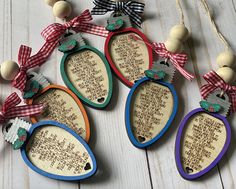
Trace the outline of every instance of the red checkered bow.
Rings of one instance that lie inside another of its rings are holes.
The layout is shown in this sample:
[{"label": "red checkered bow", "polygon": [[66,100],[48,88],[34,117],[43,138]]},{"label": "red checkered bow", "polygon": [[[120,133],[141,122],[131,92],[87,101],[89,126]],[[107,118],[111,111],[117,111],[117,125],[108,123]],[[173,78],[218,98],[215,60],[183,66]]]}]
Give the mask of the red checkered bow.
[{"label": "red checkered bow", "polygon": [[203,78],[209,83],[204,85],[203,85],[200,90],[201,90],[201,94],[204,99],[211,93],[217,89],[220,89],[224,91],[229,97],[231,101],[232,105],[232,111],[236,111],[236,86],[232,86],[226,83],[216,72],[212,71],[203,76]]},{"label": "red checkered bow", "polygon": [[46,41],[46,42],[43,46],[40,51],[44,53],[47,58],[52,52],[58,44],[62,36],[68,29],[72,29],[76,32],[83,32],[92,34],[104,37],[107,37],[109,32],[103,27],[101,26],[95,25],[91,23],[87,23],[93,19],[88,9],[87,9],[80,15],[69,21],[64,24],[55,23],[50,25],[42,31],[41,35],[43,36]]},{"label": "red checkered bow", "polygon": [[18,62],[20,66],[20,70],[12,82],[12,86],[22,91],[26,88],[25,87],[27,79],[27,70],[34,67],[39,66],[45,62],[46,61],[46,57],[45,56],[44,57],[42,52],[38,52],[38,53],[30,57],[32,50],[33,49],[27,46],[21,45],[18,55]]},{"label": "red checkered bow", "polygon": [[27,105],[17,106],[21,101],[20,97],[16,94],[18,93],[12,93],[6,100],[2,106],[2,108],[0,111],[0,123],[2,124],[6,121],[10,119],[15,119],[13,118],[20,117],[33,116],[38,114],[42,112],[44,108],[44,106],[39,104],[40,105]]},{"label": "red checkered bow", "polygon": [[194,75],[188,72],[183,68],[187,61],[187,55],[185,54],[173,53],[167,50],[164,43],[155,43],[155,42],[151,44],[151,45],[154,51],[161,57],[167,59],[171,60],[170,61],[173,65],[186,79],[190,80],[194,79]]}]

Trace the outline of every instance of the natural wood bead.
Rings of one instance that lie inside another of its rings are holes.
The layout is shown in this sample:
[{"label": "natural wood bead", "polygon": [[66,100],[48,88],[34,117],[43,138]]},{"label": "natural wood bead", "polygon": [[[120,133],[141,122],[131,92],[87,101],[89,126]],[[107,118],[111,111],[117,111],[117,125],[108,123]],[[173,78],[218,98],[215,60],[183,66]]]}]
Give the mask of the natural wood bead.
[{"label": "natural wood bead", "polygon": [[181,24],[179,25],[175,25],[175,26],[171,28],[169,36],[172,38],[174,38],[178,39],[183,42],[186,40],[187,40],[188,36],[189,36],[189,32],[187,28],[186,29],[185,25]]},{"label": "natural wood bead", "polygon": [[55,3],[53,7],[53,12],[54,16],[58,17],[59,18],[63,19],[67,17],[71,14],[72,9],[70,3],[69,3],[65,1],[59,1]]},{"label": "natural wood bead", "polygon": [[19,71],[19,67],[17,63],[13,61],[9,60],[5,61],[1,64],[1,70],[0,70],[2,78],[6,80],[13,80],[18,73]]},{"label": "natural wood bead", "polygon": [[60,0],[44,0],[46,4],[50,5],[48,6],[52,6],[58,1]]},{"label": "natural wood bead", "polygon": [[165,44],[167,50],[173,53],[180,53],[182,50],[183,49],[181,41],[175,38],[168,38],[164,44]]},{"label": "natural wood bead", "polygon": [[229,50],[224,52],[223,52],[219,54],[216,61],[219,67],[225,67],[223,66],[232,67],[230,68],[234,67],[235,56],[233,52]]},{"label": "natural wood bead", "polygon": [[236,74],[233,69],[232,69],[228,67],[221,67],[223,68],[219,68],[216,72],[226,83],[231,84],[236,80]]}]

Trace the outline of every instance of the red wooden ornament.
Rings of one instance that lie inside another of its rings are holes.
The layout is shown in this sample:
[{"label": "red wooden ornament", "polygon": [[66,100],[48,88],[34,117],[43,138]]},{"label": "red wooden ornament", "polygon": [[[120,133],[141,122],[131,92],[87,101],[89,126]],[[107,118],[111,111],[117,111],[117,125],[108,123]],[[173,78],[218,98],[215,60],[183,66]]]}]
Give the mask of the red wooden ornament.
[{"label": "red wooden ornament", "polygon": [[[115,73],[122,82],[129,87],[132,87],[137,80],[141,79],[144,75],[144,71],[150,69],[152,65],[153,60],[152,49],[144,43],[149,41],[146,36],[141,32],[135,28],[129,27],[130,28],[125,28],[114,32],[110,32],[106,40],[105,45],[105,55],[111,67]],[[129,34],[134,35],[142,39],[144,41],[136,41],[131,39]]]}]

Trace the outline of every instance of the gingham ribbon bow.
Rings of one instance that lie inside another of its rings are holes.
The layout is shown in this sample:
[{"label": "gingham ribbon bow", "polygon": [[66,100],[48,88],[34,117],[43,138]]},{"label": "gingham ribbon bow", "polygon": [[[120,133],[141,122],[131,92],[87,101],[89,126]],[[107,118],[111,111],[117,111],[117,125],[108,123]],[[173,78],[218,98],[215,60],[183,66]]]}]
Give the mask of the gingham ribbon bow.
[{"label": "gingham ribbon bow", "polygon": [[183,68],[187,61],[187,55],[185,54],[173,53],[168,51],[165,46],[164,43],[153,43],[152,46],[153,46],[153,50],[161,57],[167,59],[171,60],[170,61],[173,65],[186,79],[191,80],[194,78],[194,75],[188,72]]},{"label": "gingham ribbon bow", "polygon": [[46,61],[46,57],[44,56],[42,52],[38,52],[38,53],[30,57],[32,50],[33,49],[27,46],[21,45],[18,55],[18,62],[20,66],[20,68],[19,72],[16,76],[12,82],[12,86],[22,91],[25,89],[27,78],[27,70],[34,67],[39,66],[45,62]]},{"label": "gingham ribbon bow", "polygon": [[133,1],[123,2],[116,2],[108,0],[94,0],[94,4],[97,5],[92,9],[91,13],[94,15],[103,15],[108,12],[111,11],[121,11],[126,15],[128,15],[133,22],[139,27],[141,27],[141,18],[140,14],[142,14],[144,10],[145,5],[146,4]]},{"label": "gingham ribbon bow", "polygon": [[201,90],[201,94],[204,99],[211,93],[217,89],[220,89],[224,91],[229,97],[231,101],[232,105],[232,110],[235,111],[236,111],[236,86],[232,86],[226,83],[216,72],[212,71],[203,76],[203,77],[208,83],[208,84],[203,85],[200,90]]},{"label": "gingham ribbon bow", "polygon": [[44,106],[42,105],[27,105],[17,106],[21,101],[20,97],[16,94],[18,93],[13,93],[8,97],[7,98],[5,102],[4,102],[0,111],[0,123],[2,124],[6,121],[10,119],[15,119],[13,118],[20,117],[33,116],[38,114],[42,112],[44,108]]},{"label": "gingham ribbon bow", "polygon": [[82,14],[63,24],[55,23],[50,25],[41,32],[41,34],[46,41],[46,42],[43,46],[40,51],[43,52],[46,57],[48,57],[58,44],[58,43],[63,35],[68,29],[72,29],[76,32],[83,32],[92,34],[104,37],[107,37],[109,32],[103,27],[101,26],[95,25],[91,23],[87,23],[93,19],[88,9],[82,13]]}]

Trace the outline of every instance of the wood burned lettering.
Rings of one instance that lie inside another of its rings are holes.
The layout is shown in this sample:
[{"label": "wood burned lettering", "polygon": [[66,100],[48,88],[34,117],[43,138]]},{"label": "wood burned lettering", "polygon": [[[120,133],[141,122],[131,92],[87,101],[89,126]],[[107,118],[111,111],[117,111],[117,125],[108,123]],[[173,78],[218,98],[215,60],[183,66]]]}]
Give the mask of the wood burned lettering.
[{"label": "wood burned lettering", "polygon": [[181,150],[181,158],[182,164],[184,169],[187,174],[195,174],[203,170],[211,164],[221,152],[225,144],[227,135],[226,130],[224,123],[220,120],[206,113],[199,113],[194,116],[188,121],[186,129],[183,135],[183,146]]},{"label": "wood burned lettering", "polygon": [[66,125],[53,121],[43,121],[33,124],[29,131],[29,135],[25,144],[21,149],[21,153],[22,157],[25,162],[31,169],[44,176],[54,179],[70,181],[75,180],[80,180],[85,179],[95,174],[97,167],[96,160],[90,148],[86,142],[82,138]]},{"label": "wood burned lettering", "polygon": [[41,94],[34,99],[33,103],[36,104],[40,103],[47,104],[47,106],[44,112],[41,116],[36,117],[38,121],[45,120],[53,120],[65,124],[73,130],[83,138],[88,140],[86,130],[86,125],[84,116],[81,112],[80,108],[76,102],[69,94],[62,90],[57,88],[52,88]]},{"label": "wood burned lettering", "polygon": [[133,83],[144,76],[144,71],[148,69],[149,69],[149,53],[145,43],[143,42],[138,42],[129,38],[131,34],[136,36],[139,37],[137,34],[129,32],[129,33],[120,34],[118,35],[114,35],[111,39],[109,43],[109,49],[111,58],[118,70],[129,82]]},{"label": "wood burned lettering", "polygon": [[28,143],[26,151],[30,161],[37,167],[47,172],[59,175],[70,176],[81,175],[85,174],[93,169],[93,164],[91,159],[86,149],[81,145],[75,145],[79,142],[75,138],[70,136],[70,134],[66,132],[62,132],[62,129],[57,127],[50,127],[45,126],[45,127],[37,129],[33,135]]},{"label": "wood burned lettering", "polygon": [[[89,50],[85,50],[78,53],[76,53],[70,56],[67,60],[67,73],[69,78],[72,82],[76,84],[77,85],[73,85],[80,91],[80,93],[91,101],[95,103],[103,103],[106,99],[108,95],[108,77],[105,71],[106,71],[105,66],[101,64],[101,65],[99,65],[100,61],[97,61],[100,59],[98,55]],[[100,70],[100,66],[102,66],[105,68],[101,69]]]},{"label": "wood burned lettering", "polygon": [[83,102],[92,107],[97,108],[105,108],[110,101],[112,95],[113,85],[112,76],[110,68],[108,63],[104,56],[96,49],[92,47],[84,45],[78,49],[74,50],[71,52],[65,54],[62,60],[61,65],[61,72],[63,79],[65,83]]},{"label": "wood burned lettering", "polygon": [[131,120],[132,118],[133,131],[136,138],[141,143],[150,141],[152,139],[163,129],[172,113],[173,105],[173,97],[171,91],[166,87],[162,85],[157,84],[153,82],[148,82],[140,87],[136,92],[133,104],[132,110]]},{"label": "wood burned lettering", "polygon": [[134,86],[132,87],[127,99],[126,103],[125,116],[125,120],[127,132],[130,140],[134,146],[139,148],[143,148],[147,147],[151,145],[164,135],[170,126],[176,114],[178,105],[178,100],[176,92],[171,84],[157,80],[152,79],[147,77],[145,77],[140,80],[136,82]]}]

